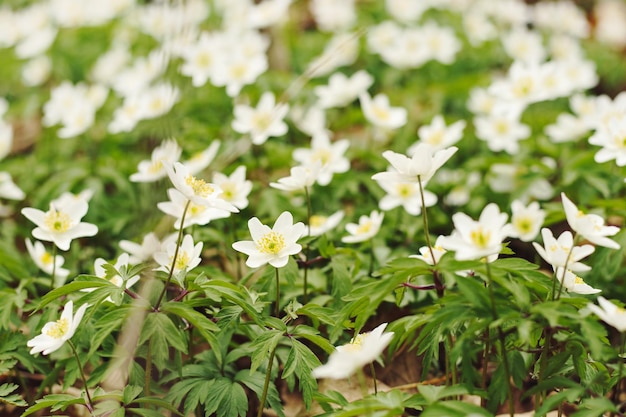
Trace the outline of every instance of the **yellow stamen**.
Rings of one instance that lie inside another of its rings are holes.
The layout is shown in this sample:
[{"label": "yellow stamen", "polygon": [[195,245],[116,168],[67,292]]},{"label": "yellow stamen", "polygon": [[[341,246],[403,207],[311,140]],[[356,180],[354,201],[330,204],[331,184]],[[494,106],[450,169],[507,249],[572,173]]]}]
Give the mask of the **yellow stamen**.
[{"label": "yellow stamen", "polygon": [[310,217],[309,222],[310,226],[313,227],[320,227],[325,224],[326,220],[327,222],[327,217],[325,216],[318,215],[314,215]]},{"label": "yellow stamen", "polygon": [[478,246],[478,247],[483,248],[487,247],[490,241],[491,231],[485,231],[480,225],[478,228],[472,231],[470,235],[472,242]]},{"label": "yellow stamen", "polygon": [[40,261],[45,265],[51,264],[53,262],[53,258],[48,252],[44,252],[40,257]]},{"label": "yellow stamen", "polygon": [[71,226],[71,219],[67,213],[60,212],[53,209],[47,213],[44,218],[44,223],[49,230],[56,232],[66,232]]},{"label": "yellow stamen", "polygon": [[62,338],[66,334],[69,329],[69,324],[66,318],[61,318],[54,323],[46,332],[47,335],[56,339]]},{"label": "yellow stamen", "polygon": [[188,175],[185,180],[186,184],[190,186],[193,190],[194,194],[202,197],[206,197],[211,194],[215,191],[211,184],[207,183],[203,179],[198,179],[192,175]]},{"label": "yellow stamen", "polygon": [[285,246],[285,241],[284,236],[280,233],[272,231],[263,236],[263,237],[256,242],[257,247],[260,252],[267,254],[278,254]]}]

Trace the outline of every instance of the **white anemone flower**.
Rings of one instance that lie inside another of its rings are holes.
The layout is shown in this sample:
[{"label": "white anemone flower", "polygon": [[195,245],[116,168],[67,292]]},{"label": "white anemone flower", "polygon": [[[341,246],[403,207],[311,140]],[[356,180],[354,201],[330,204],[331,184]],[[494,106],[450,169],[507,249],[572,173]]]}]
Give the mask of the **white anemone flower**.
[{"label": "white anemone flower", "polygon": [[357,334],[348,344],[336,347],[336,350],[331,354],[327,363],[312,370],[312,377],[319,378],[342,379],[347,378],[365,365],[376,360],[391,341],[394,335],[394,332],[384,332],[388,323],[383,323],[370,332]]},{"label": "white anemone flower", "polygon": [[410,258],[414,258],[419,259],[425,262],[430,265],[436,265],[444,254],[448,251],[442,247],[442,241],[445,237],[440,235],[435,242],[434,247],[433,245],[431,254],[431,249],[427,246],[420,247],[419,252],[421,253],[418,255],[409,255]]},{"label": "white anemone flower", "polygon": [[0,172],[0,198],[15,200],[22,200],[25,198],[25,194],[14,182],[10,174],[6,172]]},{"label": "white anemone flower", "polygon": [[354,223],[348,223],[346,226],[346,231],[350,234],[341,238],[342,242],[347,243],[356,243],[368,240],[374,237],[380,229],[384,217],[384,213],[380,213],[374,209],[369,216],[364,215],[360,216],[358,224]]},{"label": "white anemone flower", "polygon": [[601,292],[601,290],[594,288],[589,285],[580,277],[568,269],[564,270],[561,266],[555,269],[555,275],[562,284],[564,289],[571,293],[581,294],[585,295],[590,294],[595,294]]},{"label": "white anemone flower", "polygon": [[591,270],[590,267],[579,262],[582,259],[594,252],[595,248],[591,245],[586,244],[581,246],[573,246],[574,242],[572,233],[568,231],[563,232],[558,239],[555,239],[551,230],[547,228],[543,228],[541,232],[543,239],[544,247],[533,241],[533,245],[540,256],[549,264],[554,268],[561,267],[565,267],[570,270],[575,272]]},{"label": "white anemone flower", "polygon": [[541,209],[538,202],[533,202],[526,206],[520,200],[516,200],[512,202],[511,209],[512,209],[511,224],[511,230],[510,237],[518,238],[525,242],[533,241],[538,235],[545,218],[545,211]]},{"label": "white anemone flower", "polygon": [[454,251],[456,260],[475,260],[499,254],[502,248],[502,242],[505,237],[509,235],[510,225],[507,224],[508,215],[505,213],[501,213],[498,207],[495,203],[490,203],[483,210],[477,222],[466,214],[461,212],[454,214],[452,218],[455,228],[453,232],[450,236],[445,236],[440,239],[440,244],[444,249]]},{"label": "white anemone flower", "polygon": [[[229,217],[231,213],[228,211],[204,205],[200,205],[193,202],[189,202],[189,207],[187,204],[189,200],[176,189],[171,188],[167,191],[170,201],[156,203],[160,210],[176,219],[174,226],[177,230],[181,228],[181,221],[184,212],[185,214],[185,219],[182,227],[183,229],[193,225],[205,225],[214,220]],[[187,207],[186,214],[184,208]]]},{"label": "white anemone flower", "polygon": [[620,245],[616,242],[606,236],[612,236],[619,232],[619,228],[615,226],[604,226],[604,220],[601,216],[594,214],[586,214],[579,210],[573,202],[563,193],[561,195],[564,209],[568,223],[573,230],[595,245],[602,246],[614,249],[619,249]]},{"label": "white anemone flower", "polygon": [[313,215],[309,218],[309,222],[305,236],[319,236],[333,229],[339,225],[344,216],[344,212],[340,210],[329,216],[319,215]]},{"label": "white anemone flower", "polygon": [[350,162],[344,155],[349,146],[349,140],[343,139],[331,142],[328,133],[320,133],[313,136],[311,142],[311,149],[303,148],[294,149],[293,158],[303,165],[312,165],[318,162],[322,165],[317,180],[318,184],[324,186],[330,183],[335,173],[342,173],[347,172],[350,168]]},{"label": "white anemone flower", "polygon": [[129,254],[129,263],[134,264],[138,264],[152,259],[154,254],[159,251],[161,247],[161,243],[157,236],[152,231],[143,237],[141,244],[126,240],[119,241],[120,248]]},{"label": "white anemone flower", "polygon": [[296,191],[308,189],[315,183],[319,176],[321,165],[320,161],[318,161],[314,164],[305,166],[296,166],[291,168],[289,176],[278,179],[277,182],[272,182],[269,184],[271,187],[285,191]]},{"label": "white anemone flower", "polygon": [[[120,288],[127,289],[131,287],[139,281],[140,277],[139,275],[135,275],[126,279],[118,274],[107,277],[107,271],[104,266],[108,262],[102,258],[97,258],[94,262],[94,275],[100,278],[107,280],[114,285]],[[127,253],[122,253],[118,258],[113,266],[118,272],[123,268],[130,268],[130,255]],[[91,292],[95,290],[95,288],[87,288],[82,290],[85,292]],[[107,297],[104,301],[114,302],[111,297]]]},{"label": "white anemone flower", "polygon": [[130,181],[135,182],[154,182],[168,175],[165,166],[168,163],[172,164],[178,161],[181,155],[182,150],[174,138],[166,140],[152,151],[151,158],[152,159],[139,162],[138,167],[138,171],[130,175]]},{"label": "white anemone flower", "polygon": [[372,98],[367,93],[363,93],[359,97],[361,104],[362,110],[366,119],[375,126],[384,129],[396,129],[405,125],[407,121],[407,109],[400,107],[392,107],[389,102],[389,98],[384,94],[378,94]]},{"label": "white anemone flower", "polygon": [[190,201],[195,204],[224,210],[235,213],[239,211],[236,207],[221,198],[222,191],[220,187],[214,184],[206,182],[192,175],[187,167],[181,163],[177,162],[173,166],[166,164],[165,166],[167,173],[175,188]]},{"label": "white anemone flower", "polygon": [[[429,144],[438,150],[446,148],[453,145],[461,140],[466,123],[464,120],[460,120],[447,126],[442,115],[436,115],[433,119],[430,125],[421,126],[418,130],[418,136],[421,141]],[[409,148],[407,154],[413,155],[417,146],[417,142]]]},{"label": "white anemone flower", "polygon": [[385,151],[382,155],[391,165],[395,170],[375,174],[372,178],[377,181],[414,182],[417,183],[419,177],[423,185],[431,179],[436,172],[458,149],[454,146],[436,151],[431,145],[424,143],[420,143],[415,147],[413,156],[409,157],[405,155],[391,151]]},{"label": "white anemone flower", "polygon": [[70,271],[61,267],[64,263],[64,258],[60,255],[53,256],[47,251],[42,243],[38,241],[33,242],[29,239],[26,239],[25,242],[27,250],[33,261],[39,269],[51,276],[54,268],[55,277],[60,281],[66,282],[65,281]]},{"label": "white anemone flower", "polygon": [[202,171],[208,167],[215,158],[219,149],[221,142],[218,140],[214,140],[207,148],[201,151],[194,154],[187,160],[182,162],[188,169],[190,173],[194,175]]},{"label": "white anemone flower", "polygon": [[235,119],[232,123],[232,127],[236,132],[245,134],[249,133],[253,144],[260,145],[266,142],[269,137],[279,137],[284,135],[288,132],[288,127],[284,121],[289,109],[288,105],[284,103],[277,103],[272,92],[265,92],[261,97],[256,108],[243,104],[235,105],[234,112]]},{"label": "white anemone flower", "polygon": [[58,349],[73,336],[89,304],[83,304],[74,315],[73,308],[73,303],[70,299],[66,304],[59,320],[46,323],[42,329],[41,334],[28,341],[27,346],[32,348],[29,354],[33,354],[41,352],[44,355],[50,354]]},{"label": "white anemone flower", "polygon": [[256,268],[269,263],[272,267],[279,268],[284,267],[287,263],[290,256],[298,253],[302,250],[302,246],[296,242],[306,232],[306,227],[303,222],[293,223],[293,217],[290,212],[284,211],[277,219],[272,228],[264,224],[256,217],[251,218],[248,222],[250,233],[253,240],[239,241],[232,244],[232,248],[249,256],[245,264],[251,268]]},{"label": "white anemone flower", "polygon": [[82,200],[77,200],[75,203],[58,209],[52,205],[46,213],[38,209],[28,207],[21,210],[22,214],[38,226],[32,232],[33,236],[40,240],[53,242],[60,250],[67,251],[72,240],[77,238],[93,236],[97,234],[98,230],[97,226],[92,224],[80,221],[88,211],[88,203]]},{"label": "white anemone flower", "polygon": [[199,265],[201,261],[201,253],[204,242],[199,242],[195,245],[191,235],[185,235],[179,248],[175,262],[174,259],[177,249],[177,241],[170,241],[164,245],[164,251],[154,253],[154,259],[159,265],[158,271],[162,271],[169,273],[173,263],[173,270],[172,275],[182,284],[184,275]]},{"label": "white anemone flower", "polygon": [[[379,204],[379,208],[384,211],[388,211],[400,206],[402,206],[407,213],[416,216],[420,214],[422,210],[422,196],[418,184],[414,182],[404,182],[386,181],[378,180],[379,186],[385,190],[387,194],[380,199]],[[437,203],[437,196],[429,191],[424,190],[423,194],[425,206],[430,207]]]},{"label": "white anemone flower", "polygon": [[621,332],[626,332],[626,310],[623,308],[618,306],[601,296],[599,296],[598,299],[599,307],[590,303],[587,307],[605,322]]},{"label": "white anemone flower", "polygon": [[221,199],[222,198],[236,207],[241,210],[247,207],[249,203],[247,198],[252,189],[252,183],[250,180],[246,180],[246,167],[242,165],[238,167],[228,176],[218,172],[213,173],[213,182],[222,189]]}]

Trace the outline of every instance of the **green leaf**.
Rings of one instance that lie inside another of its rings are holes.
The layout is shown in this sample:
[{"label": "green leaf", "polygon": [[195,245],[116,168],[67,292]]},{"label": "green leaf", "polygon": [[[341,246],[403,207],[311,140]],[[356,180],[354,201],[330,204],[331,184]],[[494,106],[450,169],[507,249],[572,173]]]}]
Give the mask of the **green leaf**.
[{"label": "green leaf", "polygon": [[[243,369],[236,373],[234,380],[246,386],[256,394],[259,400],[262,396],[265,379],[265,375],[260,372],[251,372],[247,369]],[[270,383],[267,395],[267,401],[272,410],[276,412],[280,417],[284,417],[283,406],[277,389],[274,383]]]},{"label": "green leaf", "polygon": [[263,361],[264,362],[270,356],[270,352],[274,350],[280,341],[284,336],[284,332],[277,330],[265,330],[262,334],[253,341],[251,345],[253,352],[251,356],[251,364],[250,371],[253,372],[257,370]]},{"label": "green leaf", "polygon": [[82,398],[67,394],[50,394],[52,395],[47,395],[41,399],[37,400],[35,404],[27,409],[21,416],[25,417],[43,409],[50,408],[52,412],[59,410],[65,410],[68,406],[76,404],[85,404],[85,400]]},{"label": "green leaf", "polygon": [[81,290],[90,288],[111,287],[117,288],[115,285],[106,280],[95,276],[85,275],[81,275],[71,282],[61,287],[48,292],[41,300],[35,310],[40,310],[52,302],[61,297]]},{"label": "green leaf", "polygon": [[144,321],[138,344],[143,344],[150,339],[151,347],[151,351],[155,366],[160,370],[165,369],[167,361],[169,357],[169,348],[172,347],[183,353],[187,353],[186,335],[174,325],[172,321],[166,314],[159,312],[151,312]]},{"label": "green leaf", "polygon": [[248,400],[244,390],[241,385],[226,378],[220,378],[215,381],[205,400],[205,415],[208,417],[214,413],[219,417],[230,417],[245,416],[248,408]]},{"label": "green leaf", "polygon": [[313,399],[313,395],[317,388],[317,381],[312,376],[311,371],[315,368],[321,365],[321,363],[315,354],[305,345],[297,340],[292,338],[291,340],[292,346],[287,359],[285,363],[282,377],[285,379],[295,372],[295,374],[299,379],[305,405],[309,408]]},{"label": "green leaf", "polygon": [[21,407],[27,407],[28,405],[19,394],[11,394],[20,387],[16,384],[8,383],[4,384],[0,385],[0,403],[6,403],[14,406]]},{"label": "green leaf", "polygon": [[617,413],[618,411],[617,407],[607,398],[601,397],[596,398],[587,398],[582,401],[577,412],[573,413],[571,417],[596,417],[605,415],[606,412]]}]

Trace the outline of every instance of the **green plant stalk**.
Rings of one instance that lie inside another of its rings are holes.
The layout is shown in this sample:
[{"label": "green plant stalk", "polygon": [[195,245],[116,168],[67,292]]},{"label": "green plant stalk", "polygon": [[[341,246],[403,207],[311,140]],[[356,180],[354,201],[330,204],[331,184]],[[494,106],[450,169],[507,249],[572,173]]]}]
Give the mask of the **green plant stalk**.
[{"label": "green plant stalk", "polygon": [[262,394],[260,401],[259,408],[257,413],[257,417],[263,417],[263,412],[269,389],[269,384],[271,377],[271,372],[273,365],[274,358],[277,344],[270,353],[269,361],[264,382]]},{"label": "green plant stalk", "polygon": [[[418,184],[420,193],[421,205],[421,210],[423,222],[424,233],[428,249],[434,266],[436,266],[436,259],[434,253],[433,247],[430,239],[429,226],[427,211],[425,204],[423,182],[422,184],[421,176],[417,176]],[[433,269],[433,278],[435,286],[436,291],[439,298],[443,297],[444,293],[444,287],[442,282],[437,271]]]},{"label": "green plant stalk", "polygon": [[[239,252],[231,248],[231,250],[235,253],[236,273],[236,279],[235,283],[240,281],[242,277],[241,262],[241,256]],[[235,242],[237,241],[235,216],[230,215],[231,225],[231,229],[232,241]]]},{"label": "green plant stalk", "polygon": [[92,416],[94,411],[94,406],[92,398],[91,398],[87,384],[87,380],[77,351],[73,343],[68,339],[68,343],[77,361],[80,374],[81,378],[83,382],[87,399],[87,403],[86,406]]},{"label": "green plant stalk", "polygon": [[151,386],[152,360],[151,349],[151,340],[148,341],[146,356],[146,366],[144,380],[144,393],[146,396],[150,396]]},{"label": "green plant stalk", "polygon": [[53,244],[52,253],[53,266],[52,270],[50,288],[52,291],[55,287],[55,280],[57,264],[56,260],[57,252],[57,248],[56,244]]},{"label": "green plant stalk", "polygon": [[372,362],[370,362],[370,368],[372,376],[374,387],[374,394],[376,395],[378,392],[377,385],[377,381],[374,363]]},{"label": "green plant stalk", "polygon": [[[624,360],[623,356],[624,356],[626,341],[626,332],[621,332],[621,344],[619,358],[618,375],[616,383],[613,392],[612,396],[612,400],[614,404],[618,404],[621,384],[622,376],[623,376]],[[611,416],[615,415],[612,412]]]},{"label": "green plant stalk", "polygon": [[188,200],[183,211],[181,218],[181,222],[177,239],[177,243],[172,261],[171,267],[165,284],[154,307],[154,311],[158,311],[160,306],[167,291],[167,287],[168,287],[171,281],[175,267],[177,259],[180,246],[182,245],[184,224],[186,214],[191,203],[191,200]]},{"label": "green plant stalk", "polygon": [[[311,206],[311,202],[310,195],[308,187],[304,187],[307,206],[307,219],[306,223],[308,232],[307,235],[310,236],[311,234],[311,228],[310,221],[312,213]],[[307,304],[308,300],[308,264],[304,262],[303,283],[303,304]],[[305,248],[305,260],[308,261],[309,259],[309,245],[307,244]]]},{"label": "green plant stalk", "polygon": [[[482,385],[483,391],[487,392],[487,383],[488,369],[489,355],[491,347],[491,341],[489,328],[487,327],[485,330],[485,346],[483,354]],[[481,407],[486,408],[486,399],[483,397],[481,397]]]},{"label": "green plant stalk", "polygon": [[280,284],[279,269],[275,268],[276,287],[276,291],[275,312],[275,317],[279,319],[280,313]]},{"label": "green plant stalk", "polygon": [[[511,385],[511,373],[506,350],[505,337],[500,325],[498,325],[497,329],[500,348],[500,353],[502,357],[502,362],[505,372],[509,410],[510,417],[514,417],[514,402],[513,393]],[[497,321],[498,319],[495,296],[489,263],[485,261],[487,275],[492,314],[493,321]]]}]

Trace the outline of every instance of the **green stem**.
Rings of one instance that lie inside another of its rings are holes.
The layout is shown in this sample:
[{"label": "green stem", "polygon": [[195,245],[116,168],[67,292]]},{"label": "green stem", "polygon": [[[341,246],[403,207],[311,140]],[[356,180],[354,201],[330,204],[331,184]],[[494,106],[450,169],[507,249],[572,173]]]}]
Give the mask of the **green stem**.
[{"label": "green stem", "polygon": [[[563,267],[563,272],[560,281],[558,292],[555,298],[555,286],[553,282],[553,289],[552,300],[558,300],[561,296],[564,285],[564,281],[567,270],[568,265],[574,248],[578,239],[578,234],[574,235],[574,236],[572,245],[567,255],[565,263]],[[555,280],[558,280],[558,278],[555,271]]]},{"label": "green stem", "polygon": [[146,365],[144,383],[144,392],[145,396],[150,396],[151,384],[152,365],[151,344],[151,338],[148,342],[146,356]]},{"label": "green stem", "polygon": [[612,396],[613,403],[618,404],[622,378],[624,365],[624,358],[623,358],[625,350],[626,340],[626,332],[621,332],[621,345],[619,357],[618,375],[617,379]]},{"label": "green stem", "polygon": [[191,200],[188,200],[183,211],[177,241],[177,243],[172,261],[167,279],[165,284],[163,288],[155,305],[154,310],[158,311],[162,301],[167,291],[169,285],[173,276],[174,271],[178,255],[180,246],[182,245],[184,224],[186,214],[191,203]]},{"label": "green stem", "polygon": [[[502,364],[504,368],[506,380],[508,402],[509,406],[509,413],[511,417],[514,417],[514,404],[513,393],[511,385],[511,374],[506,349],[505,336],[501,326],[499,324],[497,328],[500,350],[500,354],[502,358]],[[490,300],[491,302],[492,318],[494,322],[498,320],[498,314],[497,316],[495,293],[489,263],[485,261],[488,283]]]},{"label": "green stem", "polygon": [[[491,338],[488,326],[485,330],[485,349],[484,347],[482,366],[483,366],[482,373],[482,387],[483,391],[487,392],[487,384],[488,370],[489,356],[491,348]],[[481,397],[481,407],[486,408],[486,399],[483,397]]]},{"label": "green stem", "polygon": [[[430,237],[429,228],[429,224],[426,205],[425,206],[424,189],[423,184],[421,178],[421,176],[417,176],[418,184],[420,193],[421,209],[422,216],[423,222],[424,233],[428,249],[434,266],[436,266],[436,260],[433,248]],[[444,293],[444,286],[441,280],[437,271],[433,269],[433,278],[435,286],[436,291],[439,298],[443,297]]]},{"label": "green stem", "polygon": [[374,394],[376,395],[378,392],[377,385],[377,381],[374,363],[372,362],[370,362],[370,368],[373,380],[374,388]]},{"label": "green stem", "polygon": [[267,397],[269,389],[269,384],[271,377],[271,370],[272,370],[276,347],[274,347],[271,352],[270,355],[264,383],[262,395],[260,401],[257,417],[263,417],[263,411]]},{"label": "green stem", "polygon": [[[307,207],[307,219],[306,223],[308,232],[306,235],[310,237],[311,228],[310,221],[312,213],[310,195],[308,187],[305,187],[305,192]],[[303,303],[307,305],[308,299],[308,263],[304,263],[303,282]],[[309,259],[309,245],[307,244],[305,248],[305,260],[308,261]]]},{"label": "green stem", "polygon": [[279,269],[275,268],[276,287],[276,291],[275,312],[275,317],[279,319],[280,313],[280,284]]},{"label": "green stem", "polygon": [[55,287],[55,280],[57,264],[56,259],[57,261],[57,248],[56,244],[53,244],[52,253],[53,266],[52,270],[51,279],[51,289],[52,291]]},{"label": "green stem", "polygon": [[[236,257],[235,261],[236,263],[236,282],[240,282],[238,281],[241,280],[242,276],[241,263],[241,253],[231,248],[234,252]],[[235,216],[231,215],[230,217],[231,221],[231,227],[232,241],[235,242],[237,241]]]},{"label": "green stem", "polygon": [[92,416],[93,416],[94,408],[93,402],[88,389],[86,376],[77,351],[73,343],[68,339],[68,343],[77,361],[79,370],[84,386],[87,399],[87,403],[86,406]]}]

